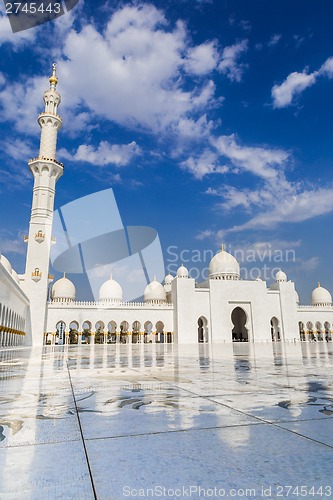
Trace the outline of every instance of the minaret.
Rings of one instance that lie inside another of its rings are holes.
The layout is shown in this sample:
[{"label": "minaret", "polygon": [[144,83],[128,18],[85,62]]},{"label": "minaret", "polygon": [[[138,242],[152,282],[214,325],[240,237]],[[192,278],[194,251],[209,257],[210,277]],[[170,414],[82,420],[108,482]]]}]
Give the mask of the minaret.
[{"label": "minaret", "polygon": [[57,113],[62,98],[56,89],[58,81],[56,74],[56,64],[53,64],[53,73],[49,80],[51,88],[44,92],[45,111],[38,116],[38,122],[41,128],[41,134],[39,156],[29,161],[28,164],[34,178],[33,198],[28,238],[24,238],[28,244],[26,263],[25,278],[22,286],[30,300],[32,337],[33,345],[43,345],[45,326],[46,322],[48,285],[50,280],[49,271],[50,247],[53,242],[52,235],[52,226],[54,206],[55,186],[58,179],[62,176],[64,168],[56,159],[57,134],[62,125],[62,119]]}]

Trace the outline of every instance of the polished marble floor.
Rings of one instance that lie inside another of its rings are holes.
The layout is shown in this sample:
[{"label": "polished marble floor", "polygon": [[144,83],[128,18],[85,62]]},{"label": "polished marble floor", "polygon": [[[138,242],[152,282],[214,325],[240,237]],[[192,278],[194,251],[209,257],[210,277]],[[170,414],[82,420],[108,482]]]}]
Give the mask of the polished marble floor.
[{"label": "polished marble floor", "polygon": [[312,344],[237,344],[180,346],[165,344],[75,346],[7,349],[0,350],[0,499],[83,499],[118,500],[124,498],[293,498],[301,496],[311,498],[330,498],[333,494],[333,346],[330,342]]}]

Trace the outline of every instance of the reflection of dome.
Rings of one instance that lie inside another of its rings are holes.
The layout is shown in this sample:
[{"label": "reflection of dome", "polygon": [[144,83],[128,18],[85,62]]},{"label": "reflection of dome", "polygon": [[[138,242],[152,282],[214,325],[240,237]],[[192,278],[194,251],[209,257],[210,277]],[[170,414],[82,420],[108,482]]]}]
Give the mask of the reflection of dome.
[{"label": "reflection of dome", "polygon": [[222,246],[222,250],[213,257],[209,265],[209,278],[212,279],[238,280],[240,277],[240,270],[239,265],[237,261],[234,256],[224,250],[224,246]]},{"label": "reflection of dome", "polygon": [[332,305],[332,299],[331,295],[328,290],[320,286],[320,283],[318,283],[318,287],[314,289],[311,295],[311,303],[313,306],[317,306],[321,305],[328,306]]},{"label": "reflection of dome", "polygon": [[145,288],[144,293],[144,302],[157,303],[166,302],[166,292],[163,286],[163,285],[156,281],[156,277],[154,277],[154,281],[153,281]]},{"label": "reflection of dome", "polygon": [[287,275],[281,270],[277,271],[277,272],[275,276],[276,282],[286,282],[287,280]]},{"label": "reflection of dome", "polygon": [[67,278],[64,272],[64,277],[56,281],[52,287],[51,296],[52,300],[56,302],[69,301],[74,301],[76,292],[74,284]]},{"label": "reflection of dome", "polygon": [[183,264],[178,268],[177,273],[177,277],[180,278],[188,278],[189,272],[188,274],[188,270]]},{"label": "reflection of dome", "polygon": [[121,302],[122,300],[122,289],[120,285],[117,281],[113,280],[112,275],[111,275],[109,280],[104,283],[101,287],[99,293],[99,301],[116,302]]},{"label": "reflection of dome", "polygon": [[1,254],[0,259],[0,261],[3,266],[8,272],[10,275],[12,271],[12,267],[9,261],[5,256]]}]

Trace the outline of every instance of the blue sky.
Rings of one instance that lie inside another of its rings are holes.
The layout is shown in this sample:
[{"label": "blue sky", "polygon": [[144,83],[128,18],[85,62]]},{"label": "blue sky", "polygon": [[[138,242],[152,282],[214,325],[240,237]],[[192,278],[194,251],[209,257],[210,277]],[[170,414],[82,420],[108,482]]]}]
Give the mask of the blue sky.
[{"label": "blue sky", "polygon": [[[296,284],[304,304],[318,280],[332,292],[333,278],[331,259],[333,194],[331,134],[333,67],[332,20],[333,6],[332,1],[218,0],[170,0],[133,3],[95,0],[82,2],[71,12],[56,21],[13,35],[2,9],[0,20],[0,177],[1,249],[19,273],[24,271],[25,248],[22,236],[27,233],[31,199],[32,180],[26,161],[38,154],[39,130],[36,117],[43,109],[42,95],[47,86],[53,60],[58,63],[59,91],[62,96],[61,113],[64,125],[58,139],[58,160],[65,162],[65,174],[57,184],[56,207],[108,187],[113,188],[124,224],[153,226],[159,233],[167,266],[174,264],[175,254],[196,274],[208,266],[208,250],[217,251],[223,241],[229,250],[243,252],[247,272],[261,270],[261,277],[270,279],[272,268],[281,267]],[[192,254],[196,263],[186,262]]]}]

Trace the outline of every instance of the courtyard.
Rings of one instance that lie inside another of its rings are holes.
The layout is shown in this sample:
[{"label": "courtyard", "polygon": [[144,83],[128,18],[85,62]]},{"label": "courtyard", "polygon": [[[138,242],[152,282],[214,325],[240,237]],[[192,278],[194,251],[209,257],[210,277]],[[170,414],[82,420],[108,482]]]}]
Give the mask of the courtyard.
[{"label": "courtyard", "polygon": [[47,346],[40,348],[20,347],[0,350],[1,397],[0,426],[0,458],[1,470],[0,497],[8,499],[80,499],[163,498],[220,498],[224,497],[283,498],[300,496],[312,498],[331,498],[333,455],[333,390],[332,381],[333,347],[331,343],[322,342],[312,343],[229,343],[217,345],[131,344],[60,346]]}]

